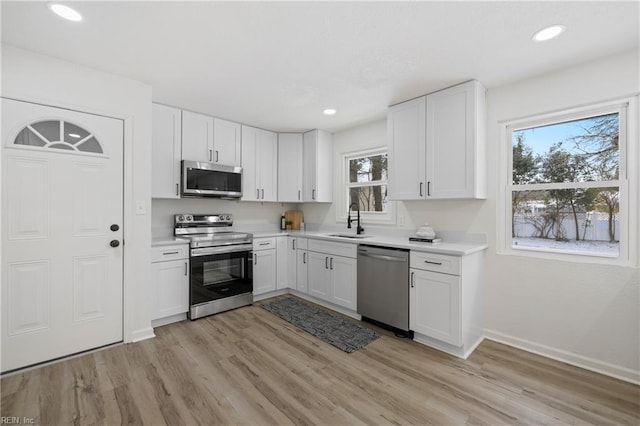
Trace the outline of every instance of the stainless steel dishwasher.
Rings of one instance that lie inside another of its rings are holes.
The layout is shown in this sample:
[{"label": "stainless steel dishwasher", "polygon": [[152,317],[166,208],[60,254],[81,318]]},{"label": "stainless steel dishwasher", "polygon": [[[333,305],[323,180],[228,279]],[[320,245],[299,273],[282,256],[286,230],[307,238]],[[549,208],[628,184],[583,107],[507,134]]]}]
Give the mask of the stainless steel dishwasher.
[{"label": "stainless steel dishwasher", "polygon": [[366,320],[392,327],[396,331],[400,331],[405,335],[410,334],[409,329],[409,251],[407,250],[366,245],[360,244],[358,248],[357,265],[357,312]]}]

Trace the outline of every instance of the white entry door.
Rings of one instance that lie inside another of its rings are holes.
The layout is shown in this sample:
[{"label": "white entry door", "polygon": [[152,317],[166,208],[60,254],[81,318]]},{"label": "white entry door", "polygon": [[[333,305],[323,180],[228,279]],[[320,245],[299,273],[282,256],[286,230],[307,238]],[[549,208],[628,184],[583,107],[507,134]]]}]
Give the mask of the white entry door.
[{"label": "white entry door", "polygon": [[2,139],[2,300],[1,370],[4,372],[109,344],[122,341],[123,271],[122,223],[123,219],[123,124],[121,120],[12,100],[2,99],[1,135]]}]

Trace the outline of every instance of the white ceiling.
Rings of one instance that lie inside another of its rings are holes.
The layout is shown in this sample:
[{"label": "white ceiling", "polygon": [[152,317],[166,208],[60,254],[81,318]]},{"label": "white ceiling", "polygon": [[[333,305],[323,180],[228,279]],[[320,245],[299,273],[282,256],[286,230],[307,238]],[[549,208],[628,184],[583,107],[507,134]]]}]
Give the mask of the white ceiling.
[{"label": "white ceiling", "polygon": [[[639,1],[541,2],[138,2],[68,2],[85,17],[83,23],[70,23],[52,14],[43,2],[1,2],[2,42],[142,81],[152,86],[155,101],[278,131],[298,131],[316,128],[336,131],[385,116],[386,106],[474,78],[491,88],[640,46]],[[558,22],[568,28],[559,39],[544,44],[530,41],[534,31]],[[338,110],[336,116],[324,116],[321,111],[329,106]]]}]

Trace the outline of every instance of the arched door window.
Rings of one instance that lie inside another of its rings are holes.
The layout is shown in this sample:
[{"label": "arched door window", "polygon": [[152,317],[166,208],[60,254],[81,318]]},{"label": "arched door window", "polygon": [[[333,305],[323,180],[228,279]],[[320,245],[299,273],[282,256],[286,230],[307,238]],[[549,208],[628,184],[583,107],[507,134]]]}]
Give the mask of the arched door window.
[{"label": "arched door window", "polygon": [[20,131],[14,141],[15,145],[38,147],[45,149],[49,148],[96,154],[103,154],[103,150],[99,141],[89,132],[83,128],[70,122],[59,120],[44,120],[27,125],[24,129]]}]

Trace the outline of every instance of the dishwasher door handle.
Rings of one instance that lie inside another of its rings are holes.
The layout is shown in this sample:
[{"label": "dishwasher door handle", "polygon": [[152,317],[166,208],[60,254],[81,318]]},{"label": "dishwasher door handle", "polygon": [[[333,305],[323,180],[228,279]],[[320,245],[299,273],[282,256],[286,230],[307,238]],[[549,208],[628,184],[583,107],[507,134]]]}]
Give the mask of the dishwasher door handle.
[{"label": "dishwasher door handle", "polygon": [[361,256],[370,257],[375,259],[389,261],[402,262],[406,262],[407,260],[406,258],[393,256],[381,255],[371,254],[362,252],[358,252],[358,255]]}]

